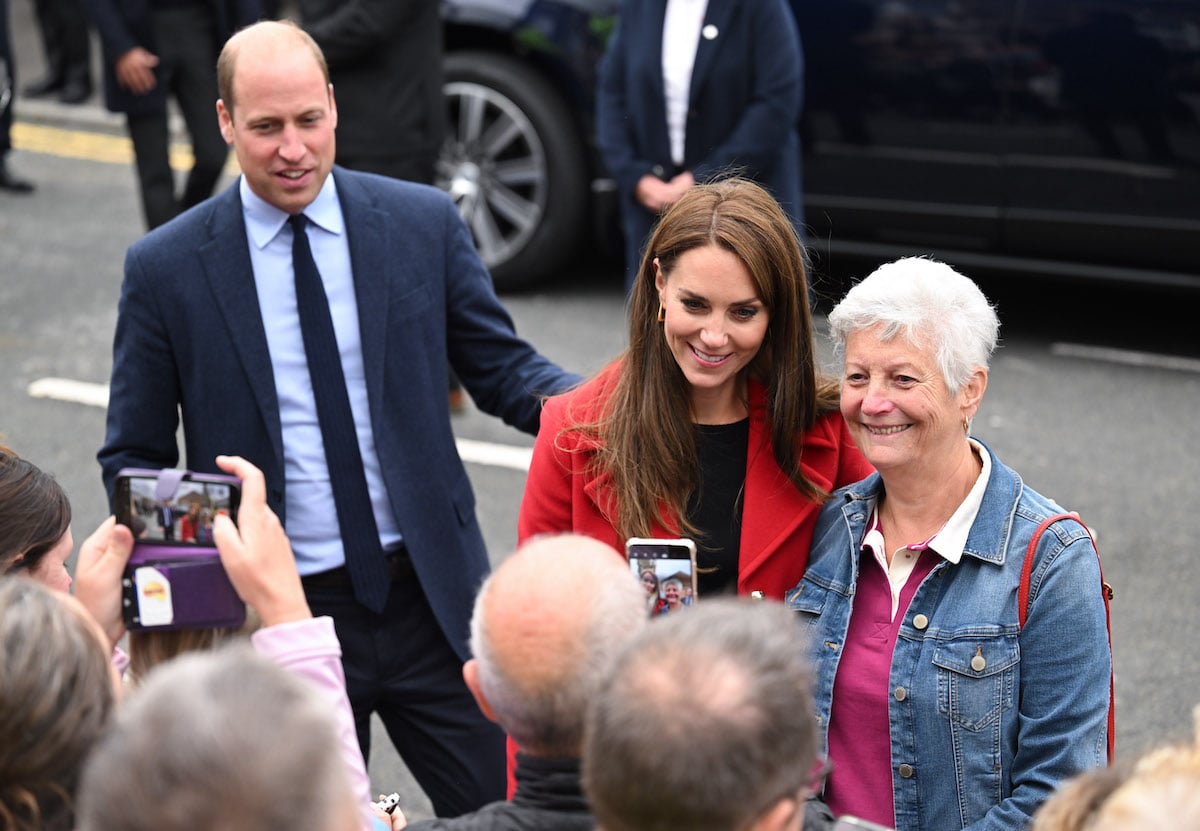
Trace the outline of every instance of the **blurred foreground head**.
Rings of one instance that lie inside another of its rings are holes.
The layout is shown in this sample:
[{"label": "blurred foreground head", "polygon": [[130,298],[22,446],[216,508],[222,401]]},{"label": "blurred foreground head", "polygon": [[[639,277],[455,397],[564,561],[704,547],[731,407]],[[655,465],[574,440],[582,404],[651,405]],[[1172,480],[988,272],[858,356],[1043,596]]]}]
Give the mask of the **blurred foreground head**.
[{"label": "blurred foreground head", "polygon": [[82,762],[107,725],[116,703],[114,677],[103,633],[75,598],[26,579],[0,576],[0,828],[10,831],[67,831],[73,827],[75,799]]},{"label": "blurred foreground head", "polygon": [[1193,710],[1194,734],[1193,744],[1161,747],[1148,752],[1130,766],[1099,769],[1080,775],[1060,788],[1044,805],[1036,816],[1032,828],[1036,831],[1200,831],[1200,704]]},{"label": "blurred foreground head", "polygon": [[349,782],[330,703],[311,683],[260,656],[247,645],[237,644],[213,652],[186,654],[156,668],[145,679],[138,693],[123,706],[113,728],[95,749],[84,770],[79,799],[77,831],[260,831],[267,828],[294,831],[354,831],[360,827],[360,813]]},{"label": "blurred foreground head", "polygon": [[550,757],[578,757],[581,751],[584,715],[620,649],[638,635],[647,622],[645,592],[618,551],[594,539],[573,533],[532,538],[501,564],[485,582],[477,595],[471,625],[472,660],[464,668],[464,676],[485,714],[505,729],[526,753]]},{"label": "blurred foreground head", "polygon": [[606,831],[739,831],[746,829],[799,829],[816,751],[816,733],[805,639],[793,614],[776,602],[717,598],[701,601],[685,614],[655,619],[618,661],[588,715],[583,762],[584,786],[600,828]]}]

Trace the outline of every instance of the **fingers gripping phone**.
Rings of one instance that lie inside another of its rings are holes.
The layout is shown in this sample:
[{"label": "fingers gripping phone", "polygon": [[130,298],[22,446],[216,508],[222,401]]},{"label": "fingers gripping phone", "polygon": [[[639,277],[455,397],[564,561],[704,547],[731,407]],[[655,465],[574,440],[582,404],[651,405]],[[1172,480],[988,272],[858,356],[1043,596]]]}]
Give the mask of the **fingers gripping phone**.
[{"label": "fingers gripping phone", "polygon": [[698,597],[696,578],[696,546],[693,540],[685,538],[671,539],[641,538],[629,538],[626,543],[626,555],[631,571],[641,582],[646,591],[648,613],[652,616],[669,614],[688,608],[696,602]]},{"label": "fingers gripping phone", "polygon": [[119,471],[114,488],[114,506],[117,522],[129,527],[134,537],[134,548],[122,579],[123,615],[126,627],[132,631],[151,629],[163,630],[242,626],[245,620],[246,608],[231,584],[220,561],[212,531],[215,518],[223,513],[235,521],[240,500],[240,481],[235,477],[218,474],[203,474],[171,469],[156,470],[128,468]]}]

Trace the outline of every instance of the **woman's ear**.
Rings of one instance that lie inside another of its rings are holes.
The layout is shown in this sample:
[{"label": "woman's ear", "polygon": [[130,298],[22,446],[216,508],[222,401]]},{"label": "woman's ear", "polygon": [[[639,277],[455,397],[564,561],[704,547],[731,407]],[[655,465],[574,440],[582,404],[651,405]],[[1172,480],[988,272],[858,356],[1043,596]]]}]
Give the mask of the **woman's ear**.
[{"label": "woman's ear", "polygon": [[961,392],[963,417],[968,421],[975,416],[987,387],[988,379],[988,370],[984,367],[976,367],[969,379],[964,385]]}]

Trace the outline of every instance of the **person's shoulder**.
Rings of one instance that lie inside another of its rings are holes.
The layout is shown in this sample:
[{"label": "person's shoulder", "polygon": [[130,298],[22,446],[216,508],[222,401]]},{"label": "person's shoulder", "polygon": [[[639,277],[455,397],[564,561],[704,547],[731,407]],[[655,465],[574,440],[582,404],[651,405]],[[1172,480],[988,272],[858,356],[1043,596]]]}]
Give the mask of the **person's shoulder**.
[{"label": "person's shoulder", "polygon": [[244,228],[240,215],[241,203],[234,190],[226,190],[185,211],[164,224],[149,231],[129,247],[129,252],[140,257],[194,258],[196,248],[211,238],[218,229],[235,223]]},{"label": "person's shoulder", "polygon": [[339,192],[346,198],[355,199],[366,198],[390,206],[423,212],[453,208],[453,202],[445,192],[434,186],[367,172],[335,167],[333,171]]}]

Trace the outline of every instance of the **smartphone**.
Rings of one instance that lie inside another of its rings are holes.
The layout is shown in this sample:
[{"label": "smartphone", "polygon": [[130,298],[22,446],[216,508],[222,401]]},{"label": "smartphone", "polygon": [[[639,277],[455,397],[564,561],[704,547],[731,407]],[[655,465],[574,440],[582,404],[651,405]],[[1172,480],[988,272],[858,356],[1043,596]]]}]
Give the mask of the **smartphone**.
[{"label": "smartphone", "polygon": [[685,538],[668,539],[648,538],[631,538],[626,541],[626,555],[631,571],[641,582],[646,591],[648,612],[651,616],[662,615],[688,608],[698,600],[696,573],[696,546],[693,540]]},{"label": "smartphone", "polygon": [[122,580],[123,615],[127,629],[132,631],[150,629],[167,630],[242,626],[245,620],[245,607],[226,575],[211,532],[216,515],[225,514],[235,521],[240,501],[240,479],[222,474],[203,474],[173,469],[158,470],[129,468],[121,470],[116,478],[113,503],[117,521],[130,528],[134,536],[134,548]]},{"label": "smartphone", "polygon": [[890,827],[855,817],[851,816],[843,816],[838,818],[832,828],[835,831],[894,831]]}]

